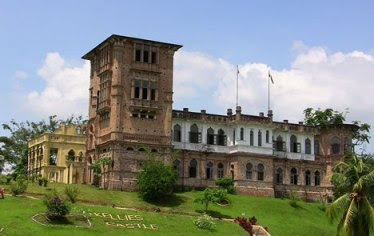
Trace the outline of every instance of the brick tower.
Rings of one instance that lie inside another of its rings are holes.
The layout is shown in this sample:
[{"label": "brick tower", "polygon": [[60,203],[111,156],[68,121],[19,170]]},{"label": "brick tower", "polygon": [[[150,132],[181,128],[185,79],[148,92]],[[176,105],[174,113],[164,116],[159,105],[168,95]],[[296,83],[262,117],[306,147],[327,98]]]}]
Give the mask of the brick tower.
[{"label": "brick tower", "polygon": [[112,35],[81,58],[91,61],[89,112],[89,119],[87,133],[87,152],[88,166],[86,181],[91,183],[95,180],[93,171],[89,167],[100,159],[106,157],[112,160],[111,164],[104,167],[104,172],[101,179],[100,186],[105,188],[114,189],[132,190],[135,186],[135,174],[140,168],[142,163],[146,158],[144,147],[148,147],[154,152],[159,152],[162,157],[167,158],[171,148],[171,135],[173,91],[173,61],[174,53],[182,46],[178,45],[124,36]]}]

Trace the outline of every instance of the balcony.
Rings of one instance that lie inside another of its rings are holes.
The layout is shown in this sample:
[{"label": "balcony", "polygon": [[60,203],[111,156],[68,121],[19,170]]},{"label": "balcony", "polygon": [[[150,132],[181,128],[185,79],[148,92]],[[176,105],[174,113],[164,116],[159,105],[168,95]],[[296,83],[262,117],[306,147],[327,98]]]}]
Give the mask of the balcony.
[{"label": "balcony", "polygon": [[142,109],[146,108],[148,110],[157,110],[158,108],[158,106],[157,101],[152,100],[138,99],[131,99],[130,103],[130,107],[135,108],[142,108]]}]

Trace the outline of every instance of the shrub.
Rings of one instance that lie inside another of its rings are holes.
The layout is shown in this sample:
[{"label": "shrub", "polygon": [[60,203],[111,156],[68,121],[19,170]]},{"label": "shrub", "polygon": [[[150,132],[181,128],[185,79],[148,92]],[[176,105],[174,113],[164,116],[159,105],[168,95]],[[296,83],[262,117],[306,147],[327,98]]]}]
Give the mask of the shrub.
[{"label": "shrub", "polygon": [[225,178],[220,178],[215,181],[215,184],[221,188],[226,189],[228,193],[232,194],[235,193],[234,184],[234,180],[230,178],[224,177]]},{"label": "shrub", "polygon": [[10,184],[11,180],[12,180],[12,176],[7,176],[6,179],[6,184]]},{"label": "shrub", "polygon": [[[246,232],[248,232],[249,235],[252,236],[254,235],[253,227],[251,223],[251,219],[254,218],[255,220],[255,217],[253,217],[249,219],[248,219],[244,217],[238,217],[236,218],[235,218],[234,222],[238,223]],[[257,223],[257,220],[256,221]]]},{"label": "shrub", "polygon": [[65,217],[70,211],[69,206],[65,204],[65,203],[61,197],[57,195],[56,191],[55,193],[54,193],[46,198],[44,202],[47,208],[47,217],[52,220],[56,220]]},{"label": "shrub", "polygon": [[25,176],[21,175],[20,175],[16,178],[16,182],[11,185],[11,191],[13,196],[17,196],[18,195],[24,193],[27,188],[27,184],[28,184]]},{"label": "shrub", "polygon": [[79,193],[79,189],[76,187],[71,186],[67,186],[66,188],[65,186],[65,194],[72,203],[75,203]]},{"label": "shrub", "polygon": [[295,193],[291,190],[289,194],[290,201],[289,203],[291,207],[297,208],[299,207],[298,200],[299,202],[299,198],[297,198]]},{"label": "shrub", "polygon": [[215,226],[216,225],[212,217],[204,214],[204,215],[199,217],[195,220],[193,222],[198,228],[212,230]]},{"label": "shrub", "polygon": [[143,170],[137,174],[137,189],[140,195],[144,200],[149,201],[156,201],[160,200],[164,197],[171,194],[177,182],[177,174],[175,170],[170,166],[164,164],[163,162],[155,160],[149,160],[143,163]]},{"label": "shrub", "polygon": [[46,187],[47,187],[48,181],[48,179],[44,177],[42,179],[43,186]]},{"label": "shrub", "polygon": [[31,174],[33,175],[29,176],[29,181],[30,179],[32,183],[34,183],[38,176],[35,174]]},{"label": "shrub", "polygon": [[43,184],[43,178],[39,178],[38,181],[39,186],[42,186]]},{"label": "shrub", "polygon": [[221,189],[216,189],[206,188],[203,193],[203,196],[194,200],[195,203],[200,203],[204,205],[205,212],[207,212],[210,203],[218,203],[222,201],[226,196],[226,191]]}]

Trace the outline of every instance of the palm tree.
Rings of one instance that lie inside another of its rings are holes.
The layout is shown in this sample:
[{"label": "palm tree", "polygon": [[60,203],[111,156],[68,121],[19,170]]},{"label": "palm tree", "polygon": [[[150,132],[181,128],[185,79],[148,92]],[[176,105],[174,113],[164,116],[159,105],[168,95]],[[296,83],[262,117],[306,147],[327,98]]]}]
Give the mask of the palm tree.
[{"label": "palm tree", "polygon": [[105,185],[106,187],[105,174],[106,176],[105,170],[105,166],[109,166],[111,164],[112,160],[108,157],[104,157],[100,159],[99,162],[102,166],[103,170],[103,175],[101,175],[105,178],[103,180],[104,184],[103,188],[105,189],[106,188]]},{"label": "palm tree", "polygon": [[374,171],[373,158],[367,156],[359,157],[355,154],[350,153],[345,156],[343,161],[339,162],[335,167],[332,179],[335,180],[335,187],[341,191],[340,196],[328,207],[326,212],[330,223],[331,223],[338,219],[337,235],[360,236],[368,236],[374,232],[374,210],[372,205],[374,201]]}]

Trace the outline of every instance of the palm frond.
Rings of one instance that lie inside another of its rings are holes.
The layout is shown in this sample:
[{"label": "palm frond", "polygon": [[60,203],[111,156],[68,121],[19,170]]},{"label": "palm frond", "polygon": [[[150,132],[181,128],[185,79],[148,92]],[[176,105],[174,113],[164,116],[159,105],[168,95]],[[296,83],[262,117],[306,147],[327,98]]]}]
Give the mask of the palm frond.
[{"label": "palm frond", "polygon": [[353,198],[350,202],[349,207],[345,216],[343,227],[345,231],[348,235],[349,235],[353,234],[351,233],[354,227],[353,222],[357,213],[358,209],[356,204],[357,204]]},{"label": "palm frond", "polygon": [[366,222],[368,229],[368,231],[374,232],[374,210],[369,201],[367,198],[364,198],[362,201],[362,212],[363,210],[365,217],[366,215]]},{"label": "palm frond", "polygon": [[330,223],[331,223],[335,220],[340,217],[345,218],[342,216],[345,211],[347,211],[351,198],[349,193],[346,193],[337,199],[327,208],[326,213],[327,216]]}]

